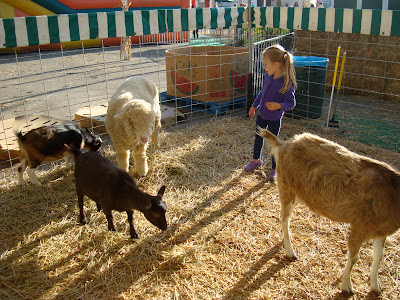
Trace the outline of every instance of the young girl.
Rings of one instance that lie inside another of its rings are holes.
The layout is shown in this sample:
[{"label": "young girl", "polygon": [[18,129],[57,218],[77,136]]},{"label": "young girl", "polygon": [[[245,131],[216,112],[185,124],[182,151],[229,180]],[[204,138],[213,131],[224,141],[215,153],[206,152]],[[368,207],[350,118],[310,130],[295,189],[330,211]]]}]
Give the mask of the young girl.
[{"label": "young girl", "polygon": [[[254,101],[249,111],[249,117],[254,116],[256,108],[259,108],[255,127],[259,126],[272,132],[273,134],[278,135],[280,130],[282,117],[285,111],[293,109],[296,105],[295,94],[296,81],[292,55],[279,45],[275,45],[269,47],[263,51],[263,59],[264,69],[267,73],[264,78],[263,82],[263,86],[260,92]],[[254,143],[253,158],[245,167],[245,171],[252,172],[258,167],[262,165],[261,154],[264,142],[263,138],[256,134]],[[272,168],[269,176],[269,180],[273,180],[275,176],[275,171],[276,163],[272,156]]]}]

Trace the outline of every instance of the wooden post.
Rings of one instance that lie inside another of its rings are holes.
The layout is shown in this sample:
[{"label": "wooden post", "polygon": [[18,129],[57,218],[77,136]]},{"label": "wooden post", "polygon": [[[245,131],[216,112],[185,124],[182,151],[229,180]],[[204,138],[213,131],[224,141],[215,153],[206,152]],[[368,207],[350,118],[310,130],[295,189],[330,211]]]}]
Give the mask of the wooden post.
[{"label": "wooden post", "polygon": [[[122,38],[120,49],[120,60],[130,60],[131,56],[131,47],[132,43],[131,40],[131,36],[126,36]],[[122,2],[122,7],[123,11],[129,11],[130,1],[128,5],[128,2],[129,0],[121,0]]]}]

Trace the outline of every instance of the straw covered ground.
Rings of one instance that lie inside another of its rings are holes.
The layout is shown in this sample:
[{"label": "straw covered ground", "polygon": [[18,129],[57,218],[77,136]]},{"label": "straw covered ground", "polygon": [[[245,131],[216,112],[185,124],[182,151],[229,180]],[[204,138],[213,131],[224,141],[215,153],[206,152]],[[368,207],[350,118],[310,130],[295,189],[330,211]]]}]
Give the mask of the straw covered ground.
[{"label": "straw covered ground", "polygon": [[[133,167],[131,173],[141,188],[154,195],[163,183],[167,186],[164,198],[169,208],[167,215],[170,228],[162,232],[150,224],[139,211],[135,215],[135,225],[140,237],[137,241],[130,239],[125,213],[113,212],[117,232],[108,232],[104,213],[98,213],[92,200],[85,201],[88,224],[84,226],[78,224],[78,210],[72,172],[65,171],[63,163],[54,164],[38,172],[39,179],[44,183],[43,187],[36,187],[30,184],[17,188],[16,177],[10,170],[2,170],[0,210],[0,299],[324,299],[345,298],[339,291],[339,277],[345,264],[347,225],[335,223],[316,215],[300,204],[295,210],[291,224],[294,247],[298,254],[298,260],[292,261],[285,257],[279,220],[280,205],[275,185],[266,181],[270,162],[253,174],[246,174],[241,170],[251,157],[254,127],[254,118],[227,117],[181,129],[163,133],[161,148],[149,151],[150,174],[145,178],[138,178]],[[304,131],[314,132],[336,141],[358,153],[380,159],[400,169],[400,154],[391,152],[352,142],[325,132],[319,125],[284,119],[281,135],[284,139]],[[383,288],[382,299],[400,299],[400,232],[387,239],[384,258],[380,268],[380,278]],[[370,292],[368,282],[369,267],[371,263],[371,243],[367,242],[362,247],[359,260],[353,271],[354,294],[351,299],[379,298]],[[112,146],[105,146],[101,152],[115,163],[116,156]],[[263,157],[269,157],[267,147]]]}]

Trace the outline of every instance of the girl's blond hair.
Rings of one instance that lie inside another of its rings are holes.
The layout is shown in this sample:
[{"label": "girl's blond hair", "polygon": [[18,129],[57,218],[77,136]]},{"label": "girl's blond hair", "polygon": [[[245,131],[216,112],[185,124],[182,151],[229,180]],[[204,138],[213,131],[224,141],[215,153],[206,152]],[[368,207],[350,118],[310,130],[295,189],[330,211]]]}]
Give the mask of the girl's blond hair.
[{"label": "girl's blond hair", "polygon": [[264,50],[262,56],[264,60],[267,56],[272,63],[278,62],[283,64],[284,81],[284,85],[279,91],[282,95],[290,89],[291,84],[293,82],[295,89],[297,85],[295,72],[294,65],[294,59],[292,54],[287,51],[280,45],[272,45]]}]

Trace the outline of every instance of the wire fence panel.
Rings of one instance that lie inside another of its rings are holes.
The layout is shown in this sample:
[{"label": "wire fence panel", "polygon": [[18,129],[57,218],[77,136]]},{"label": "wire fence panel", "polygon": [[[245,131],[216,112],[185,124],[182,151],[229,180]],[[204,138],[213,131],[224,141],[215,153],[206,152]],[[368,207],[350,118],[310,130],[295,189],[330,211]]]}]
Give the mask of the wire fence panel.
[{"label": "wire fence panel", "polygon": [[[399,69],[399,37],[380,37],[348,33],[325,33],[309,31],[296,31],[296,55],[329,58],[329,64],[326,72],[325,89],[325,94],[322,102],[317,103],[322,106],[323,118],[329,129],[334,130],[349,138],[389,150],[399,152],[400,114],[400,77],[398,72],[394,71]],[[339,80],[342,67],[343,69],[341,83]],[[336,62],[338,62],[338,67],[335,73]]]},{"label": "wire fence panel", "polygon": [[[262,64],[261,53],[267,46],[278,43],[298,57],[313,57],[329,59],[328,65],[321,70],[312,66],[296,66],[298,86],[296,93],[297,107],[285,116],[303,120],[310,126],[321,126],[352,139],[396,152],[400,152],[399,63],[399,38],[394,23],[397,19],[395,13],[378,25],[372,22],[368,34],[353,33],[358,18],[353,19],[353,31],[345,33],[350,25],[345,12],[342,25],[332,22],[328,14],[315,25],[307,18],[304,10],[280,9],[278,15],[276,9],[254,8],[254,24],[260,26],[250,29],[253,42],[252,59],[248,59],[248,29],[244,27],[248,11],[241,9],[210,9],[182,10],[183,15],[178,19],[177,10],[158,11],[156,15],[166,16],[164,25],[160,23],[148,32],[137,24],[132,12],[124,14],[114,13],[116,24],[125,24],[125,29],[108,30],[100,47],[88,48],[82,42],[79,48],[44,51],[48,46],[38,46],[39,51],[24,53],[15,48],[13,53],[1,55],[0,91],[3,96],[1,103],[1,158],[7,167],[18,161],[18,155],[11,155],[16,146],[12,126],[13,118],[20,116],[31,116],[60,121],[76,121],[98,131],[106,139],[104,124],[107,102],[118,87],[127,77],[142,75],[152,80],[159,88],[161,102],[165,110],[164,128],[206,120],[216,116],[235,114],[246,115],[246,107],[260,90],[264,73]],[[22,31],[27,37],[21,37],[16,30],[24,24],[19,17],[14,20],[2,20],[0,26],[2,32],[8,28],[12,30],[1,36],[2,45],[31,46],[47,39],[34,39],[28,28]],[[107,39],[132,31],[129,22],[121,23],[118,18],[132,18],[132,25],[147,34],[137,36],[131,50],[131,60],[121,60],[120,46],[104,46]],[[341,46],[339,60],[343,61],[344,51],[347,55],[340,89],[332,82],[335,72],[337,46]],[[247,84],[248,75],[253,77],[252,90],[250,96]],[[150,14],[140,13],[142,20],[152,20],[154,11]],[[26,131],[38,124],[27,122]],[[96,14],[96,20],[101,24],[103,14]],[[64,35],[60,33],[54,42],[59,42]],[[105,32],[106,27],[98,27],[98,33]],[[36,17],[37,24],[42,24],[42,17]],[[354,10],[355,17],[365,12]],[[66,40],[70,41],[74,34],[70,32]],[[54,22],[52,17],[45,17],[48,22]],[[186,27],[189,31],[175,31]],[[252,75],[248,72],[251,63]],[[328,32],[336,28],[339,32]]]},{"label": "wire fence panel", "polygon": [[258,94],[262,88],[263,78],[265,72],[263,67],[263,63],[262,54],[265,49],[270,46],[278,44],[284,47],[288,51],[292,53],[295,49],[294,48],[294,33],[289,33],[255,42],[253,45],[253,88],[254,94]]},{"label": "wire fence panel", "polygon": [[[164,121],[164,127],[186,124],[211,118],[217,115],[236,113],[245,114],[248,60],[246,48],[234,46],[234,37],[231,30],[213,30],[209,33],[204,30],[197,39],[150,43],[144,42],[132,45],[130,60],[120,60],[120,47],[84,48],[55,51],[40,51],[35,52],[3,54],[0,58],[2,69],[0,90],[3,95],[1,109],[1,119],[4,132],[2,138],[2,157],[4,166],[18,162],[18,155],[14,153],[17,148],[16,140],[12,130],[14,118],[26,117],[25,132],[38,126],[37,116],[46,121],[76,121],[95,130],[107,141],[108,137],[105,132],[104,124],[107,102],[124,80],[135,75],[145,76],[156,84],[160,92],[160,98],[167,117]],[[167,65],[176,67],[173,77],[171,69],[167,69]],[[181,51],[189,51],[184,56],[177,54]],[[188,68],[195,60],[198,65]],[[173,53],[168,61],[166,53]],[[82,121],[82,110],[87,120]]]}]

